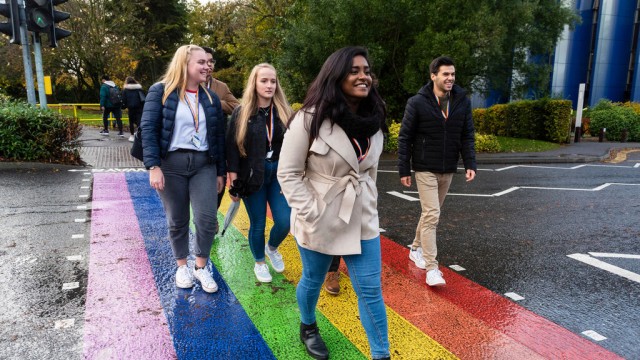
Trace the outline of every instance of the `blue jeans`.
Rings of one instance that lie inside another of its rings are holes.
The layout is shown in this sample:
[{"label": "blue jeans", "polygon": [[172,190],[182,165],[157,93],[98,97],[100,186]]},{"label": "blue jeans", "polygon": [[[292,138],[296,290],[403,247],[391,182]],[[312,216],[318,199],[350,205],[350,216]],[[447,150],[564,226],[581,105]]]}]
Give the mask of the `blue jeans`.
[{"label": "blue jeans", "polygon": [[[381,255],[380,240],[379,236],[373,239],[361,241],[362,253],[355,255],[344,255],[343,258],[349,271],[353,287],[358,297],[358,305],[361,322],[365,330],[371,350],[372,359],[376,359],[390,356],[389,349],[387,317],[381,287]],[[296,290],[296,294],[301,316],[301,322],[308,325],[316,322],[315,311],[321,288],[324,282],[325,276],[332,262],[333,256],[306,249],[298,246],[303,266],[302,276]]]},{"label": "blue jeans", "polygon": [[271,162],[265,160],[264,183],[258,191],[243,199],[249,217],[250,223],[248,238],[251,251],[256,262],[263,262],[265,259],[264,246],[265,248],[265,234],[267,210],[267,202],[269,205],[273,218],[274,224],[271,229],[268,244],[273,248],[277,248],[285,238],[290,230],[290,218],[291,210],[283,194],[282,194],[280,185],[277,179],[277,161]]}]

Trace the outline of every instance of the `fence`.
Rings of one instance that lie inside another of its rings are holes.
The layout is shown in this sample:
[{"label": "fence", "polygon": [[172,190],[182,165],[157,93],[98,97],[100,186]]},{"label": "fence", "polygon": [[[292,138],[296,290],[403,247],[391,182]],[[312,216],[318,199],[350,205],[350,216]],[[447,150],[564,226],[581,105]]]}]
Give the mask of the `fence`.
[{"label": "fence", "polygon": [[[66,104],[48,104],[47,106],[52,109],[57,108],[59,113],[63,114],[63,110],[72,110],[73,114],[72,116],[82,122],[102,121],[102,113],[100,109],[100,105],[96,103],[74,103]],[[92,109],[100,117],[92,117],[93,114],[88,111],[81,111],[83,110],[87,110]],[[110,113],[108,121],[116,120],[111,116],[114,114]],[[129,120],[128,116],[123,116],[121,120]],[[123,115],[127,112],[123,111]]]}]

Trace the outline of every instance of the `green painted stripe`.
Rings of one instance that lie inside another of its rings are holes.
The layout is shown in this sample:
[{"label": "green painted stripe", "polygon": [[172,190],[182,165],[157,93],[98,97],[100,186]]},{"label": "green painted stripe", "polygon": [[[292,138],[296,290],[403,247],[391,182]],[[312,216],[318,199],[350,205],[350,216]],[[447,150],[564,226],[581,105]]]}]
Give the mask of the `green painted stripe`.
[{"label": "green painted stripe", "polygon": [[[270,268],[273,279],[271,284],[263,284],[257,281],[253,272],[254,261],[249,246],[247,238],[233,225],[227,229],[224,237],[217,236],[211,251],[211,260],[250,318],[276,357],[281,360],[290,359],[295,360],[309,358],[299,338],[299,326],[300,322],[295,290],[295,285],[283,275],[277,273]],[[339,349],[339,357],[346,359],[367,359],[323,314],[317,311],[317,321],[324,340],[330,349]],[[248,230],[248,218],[243,205],[238,213],[234,222],[244,229],[245,234]],[[228,209],[228,200],[226,195],[220,210]],[[225,215],[219,212],[218,217],[219,224],[223,223]]]}]

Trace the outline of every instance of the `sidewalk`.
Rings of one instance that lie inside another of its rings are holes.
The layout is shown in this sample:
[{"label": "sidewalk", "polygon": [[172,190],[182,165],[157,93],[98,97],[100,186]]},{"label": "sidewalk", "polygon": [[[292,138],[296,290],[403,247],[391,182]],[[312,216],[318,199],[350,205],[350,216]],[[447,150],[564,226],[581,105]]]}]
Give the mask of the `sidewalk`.
[{"label": "sidewalk", "polygon": [[[477,153],[477,164],[524,164],[579,163],[597,162],[607,160],[617,151],[625,149],[640,149],[640,143],[599,142],[587,139],[577,143],[566,144],[557,149],[543,152],[503,153]],[[90,166],[94,168],[144,167],[142,163],[129,155],[131,144],[128,140],[129,134],[125,131],[125,137],[119,137],[114,130],[107,136],[99,135],[100,127],[84,126],[81,138],[82,146],[82,159]],[[383,153],[380,160],[380,166],[397,166],[397,154],[389,153]]]}]

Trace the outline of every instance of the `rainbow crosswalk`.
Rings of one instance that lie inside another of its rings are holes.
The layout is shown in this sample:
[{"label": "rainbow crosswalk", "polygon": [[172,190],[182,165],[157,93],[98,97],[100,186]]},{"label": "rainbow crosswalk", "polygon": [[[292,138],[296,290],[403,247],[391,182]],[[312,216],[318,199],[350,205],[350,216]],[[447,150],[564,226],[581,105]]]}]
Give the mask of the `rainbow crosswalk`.
[{"label": "rainbow crosswalk", "polygon": [[[242,207],[225,236],[217,239],[211,251],[212,271],[220,289],[216,294],[207,294],[197,286],[190,290],[176,289],[174,282],[175,265],[167,236],[167,228],[161,203],[155,191],[149,187],[147,173],[98,173],[94,175],[89,275],[84,332],[84,357],[89,358],[127,358],[180,359],[203,358],[239,359],[309,359],[298,338],[299,318],[295,294],[295,286],[301,274],[301,264],[295,241],[290,235],[280,247],[287,268],[281,275],[272,271],[273,281],[270,285],[257,282],[253,273],[253,259],[247,242],[248,218]],[[448,286],[433,290],[424,283],[424,272],[416,268],[408,258],[408,249],[382,236],[383,269],[383,292],[387,309],[392,359],[614,359],[618,356],[443,267]],[[318,323],[333,359],[368,359],[369,350],[364,331],[359,321],[355,294],[351,287],[347,269],[342,266],[341,295],[334,297],[322,292],[318,307]],[[220,224],[231,200],[225,197],[220,207],[219,218]]]}]

